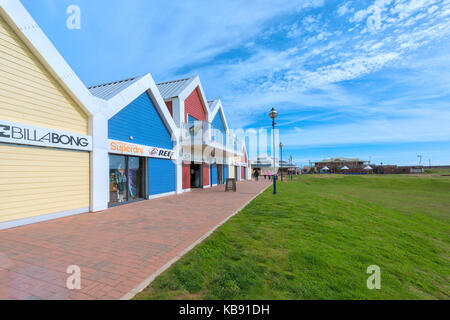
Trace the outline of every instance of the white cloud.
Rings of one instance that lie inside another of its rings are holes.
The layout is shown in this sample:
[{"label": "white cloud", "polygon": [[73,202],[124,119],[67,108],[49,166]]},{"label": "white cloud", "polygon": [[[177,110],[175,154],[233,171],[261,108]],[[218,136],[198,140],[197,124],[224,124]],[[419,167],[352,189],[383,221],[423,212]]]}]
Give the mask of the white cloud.
[{"label": "white cloud", "polygon": [[368,57],[359,57],[343,62],[338,63],[317,69],[315,72],[307,73],[305,81],[309,83],[314,83],[317,85],[322,84],[339,82],[354,79],[366,74],[374,72],[379,70],[387,64],[399,58],[399,54],[395,52],[390,52]]},{"label": "white cloud", "polygon": [[[449,19],[434,19],[442,8],[428,13],[428,7],[418,10],[418,14],[405,18],[403,22],[412,23],[409,27],[398,23],[398,16],[389,14],[389,1],[377,1],[373,4],[378,7],[383,14],[379,27],[384,33],[370,33],[362,34],[330,29],[331,24],[323,28],[317,28],[323,25],[320,15],[308,15],[291,27],[296,31],[305,21],[310,30],[302,30],[311,34],[310,38],[298,33],[297,44],[290,50],[260,49],[248,59],[241,60],[236,64],[225,63],[214,67],[217,72],[211,72],[206,79],[220,75],[223,79],[218,82],[229,110],[228,118],[237,126],[247,126],[253,122],[252,117],[245,116],[272,105],[287,106],[285,112],[299,112],[305,108],[333,108],[338,112],[350,111],[353,115],[366,113],[377,119],[386,115],[382,105],[388,105],[387,101],[370,102],[373,97],[364,97],[364,92],[359,93],[352,91],[347,86],[341,87],[342,82],[355,80],[380,71],[387,67],[394,68],[405,63],[404,68],[411,68],[406,64],[414,59],[407,59],[418,50],[450,36]],[[408,117],[407,112],[401,109],[407,103],[404,99],[396,101],[390,98],[389,108],[401,110],[397,117]],[[416,97],[429,85],[432,91],[437,86],[428,83],[419,90],[408,92],[412,97]],[[417,135],[409,135],[418,139],[422,136],[430,140],[432,135],[417,129]],[[385,83],[377,90],[385,90],[391,88],[391,84]],[[368,9],[366,19],[375,13],[374,9]],[[417,82],[416,77],[409,77],[409,82]],[[418,123],[411,120],[412,128]],[[299,41],[304,41],[305,46],[299,45]],[[324,132],[329,132],[327,127],[323,127]],[[368,27],[364,25],[358,29]],[[405,120],[405,127],[409,120]]]},{"label": "white cloud", "polygon": [[[85,35],[95,42],[98,57],[93,57],[90,49],[84,60],[95,65],[95,81],[118,79],[111,70],[125,77],[151,71],[156,80],[166,80],[185,75],[200,74],[208,98],[222,98],[230,125],[234,127],[257,125],[258,115],[265,114],[269,106],[277,106],[281,114],[289,114],[288,119],[279,123],[287,130],[292,125],[300,126],[301,130],[287,133],[285,144],[306,145],[361,143],[373,142],[450,140],[448,106],[450,75],[448,55],[450,30],[450,0],[375,0],[361,10],[361,1],[346,1],[337,6],[330,2],[323,10],[317,10],[325,1],[262,0],[258,1],[192,1],[134,0],[132,7],[125,1],[97,1],[79,0],[88,23]],[[349,121],[335,125],[334,118],[347,116]],[[60,6],[56,1],[45,0],[58,13]],[[305,121],[313,121],[317,126],[301,126]],[[24,0],[34,7],[38,7],[33,0]],[[314,112],[315,116],[304,115],[305,110]],[[84,73],[92,78],[92,67]],[[88,47],[80,43],[80,52]],[[97,16],[88,16],[95,11]]]},{"label": "white cloud", "polygon": [[338,8],[338,14],[339,16],[343,16],[347,14],[348,13],[354,12],[354,8],[350,8],[350,7],[352,3],[353,2],[349,1]]},{"label": "white cloud", "polygon": [[[204,63],[227,51],[250,43],[265,30],[270,23],[284,15],[305,10],[320,5],[324,1],[310,0],[280,0],[240,1],[241,0],[212,1],[192,0],[188,1],[142,0],[133,0],[132,6],[128,1],[100,1],[78,0],[85,20],[84,40],[95,43],[98,49],[97,53],[101,59],[96,59],[96,68],[102,68],[107,72],[98,72],[102,75],[111,77],[111,65],[115,64],[119,55],[122,63],[114,69],[117,74],[128,71],[131,75],[151,71],[157,80],[168,80],[177,76],[178,68],[199,63]],[[34,6],[34,0],[24,0],[32,3],[28,6]],[[113,80],[121,76],[112,76]]]},{"label": "white cloud", "polygon": [[404,19],[409,17],[417,12],[422,10],[427,9],[427,7],[432,5],[435,3],[439,2],[439,0],[411,0],[409,1],[398,1],[396,4],[390,11],[391,14],[398,15],[398,19],[400,20],[404,20]]},{"label": "white cloud", "polygon": [[376,31],[380,29],[382,24],[384,12],[387,10],[386,6],[391,4],[392,0],[376,0],[373,5],[370,5],[367,9],[360,10],[354,14],[350,21],[355,22],[361,22],[366,19],[367,30],[372,31]]}]

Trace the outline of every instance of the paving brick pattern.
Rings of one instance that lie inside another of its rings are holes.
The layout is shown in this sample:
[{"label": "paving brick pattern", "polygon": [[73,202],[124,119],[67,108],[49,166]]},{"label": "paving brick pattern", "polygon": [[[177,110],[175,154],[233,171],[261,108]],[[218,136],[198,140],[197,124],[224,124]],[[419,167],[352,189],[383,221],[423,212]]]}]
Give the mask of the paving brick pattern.
[{"label": "paving brick pattern", "polygon": [[[197,190],[177,196],[135,203],[110,209],[103,212],[80,215],[7,230],[0,231],[0,299],[96,299],[105,300],[121,298],[219,224],[270,185],[268,181],[238,183],[238,193],[225,193],[223,186],[202,190]],[[66,281],[70,275],[65,272],[70,265],[78,265],[81,269],[81,290],[70,290],[66,288]]]}]

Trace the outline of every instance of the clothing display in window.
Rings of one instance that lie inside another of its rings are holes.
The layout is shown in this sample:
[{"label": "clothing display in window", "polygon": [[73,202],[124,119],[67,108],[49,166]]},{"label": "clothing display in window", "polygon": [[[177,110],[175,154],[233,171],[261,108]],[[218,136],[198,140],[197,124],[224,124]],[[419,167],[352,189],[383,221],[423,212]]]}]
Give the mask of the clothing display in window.
[{"label": "clothing display in window", "polygon": [[116,182],[118,189],[119,202],[124,202],[126,197],[126,189],[127,177],[124,170],[118,170],[116,174]]},{"label": "clothing display in window", "polygon": [[108,202],[112,205],[120,203],[124,203],[145,198],[144,189],[145,180],[143,175],[145,174],[145,158],[117,155],[110,155],[110,186],[109,195],[110,201]]}]

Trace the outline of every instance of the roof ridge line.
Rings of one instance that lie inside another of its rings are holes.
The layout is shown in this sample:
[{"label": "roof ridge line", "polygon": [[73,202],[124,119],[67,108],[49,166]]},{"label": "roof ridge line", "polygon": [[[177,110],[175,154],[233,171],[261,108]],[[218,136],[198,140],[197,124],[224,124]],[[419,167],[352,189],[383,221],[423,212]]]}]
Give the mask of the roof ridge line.
[{"label": "roof ridge line", "polygon": [[106,86],[122,82],[131,81],[143,76],[144,75],[139,75],[125,79],[113,81],[101,84],[94,85],[87,88],[90,89],[105,86]]},{"label": "roof ridge line", "polygon": [[191,76],[191,77],[179,79],[168,81],[166,81],[162,82],[156,84],[158,85],[162,85],[176,82],[180,82],[190,80],[195,78],[197,76]]}]

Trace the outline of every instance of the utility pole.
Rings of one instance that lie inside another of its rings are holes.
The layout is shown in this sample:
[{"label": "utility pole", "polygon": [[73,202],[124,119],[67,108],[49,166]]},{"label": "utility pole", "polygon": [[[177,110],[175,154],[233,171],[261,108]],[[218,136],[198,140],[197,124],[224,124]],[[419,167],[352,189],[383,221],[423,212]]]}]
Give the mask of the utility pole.
[{"label": "utility pole", "polygon": [[423,155],[419,155],[417,156],[420,160],[419,161],[419,166],[423,165],[422,164]]},{"label": "utility pole", "polygon": [[280,142],[280,157],[281,173],[281,180],[283,183],[283,157],[282,159],[283,153],[282,153],[283,151],[283,145],[284,147],[283,143]]}]

